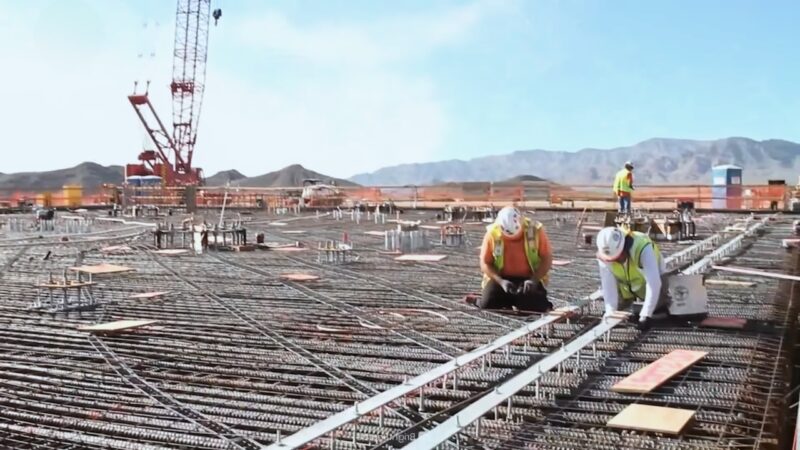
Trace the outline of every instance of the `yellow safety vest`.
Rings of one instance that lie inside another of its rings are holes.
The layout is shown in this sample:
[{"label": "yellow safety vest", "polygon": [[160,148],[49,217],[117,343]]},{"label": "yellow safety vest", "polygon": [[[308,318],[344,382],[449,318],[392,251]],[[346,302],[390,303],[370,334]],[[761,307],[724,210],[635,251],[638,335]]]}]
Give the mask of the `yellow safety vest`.
[{"label": "yellow safety vest", "polygon": [[623,192],[630,193],[633,191],[632,184],[628,181],[628,176],[630,172],[628,169],[623,168],[616,174],[613,188],[614,192]]},{"label": "yellow safety vest", "polygon": [[[523,218],[523,229],[525,234],[524,243],[525,251],[530,268],[534,273],[538,268],[540,263],[539,246],[539,235],[540,231],[543,227],[541,223],[537,221],[532,221],[527,218]],[[492,224],[487,228],[493,240],[493,246],[494,268],[500,274],[504,266],[504,244],[501,227],[497,224]],[[483,275],[482,287],[485,287],[490,280],[489,276]],[[546,285],[549,277],[545,276],[541,281]]]},{"label": "yellow safety vest", "polygon": [[656,257],[660,263],[662,257],[658,247],[646,234],[639,232],[633,232],[628,234],[633,237],[633,244],[630,250],[626,263],[613,262],[609,264],[609,269],[617,280],[619,294],[625,300],[644,299],[646,292],[646,280],[642,271],[642,267],[640,259],[642,251],[648,246],[652,244]]}]

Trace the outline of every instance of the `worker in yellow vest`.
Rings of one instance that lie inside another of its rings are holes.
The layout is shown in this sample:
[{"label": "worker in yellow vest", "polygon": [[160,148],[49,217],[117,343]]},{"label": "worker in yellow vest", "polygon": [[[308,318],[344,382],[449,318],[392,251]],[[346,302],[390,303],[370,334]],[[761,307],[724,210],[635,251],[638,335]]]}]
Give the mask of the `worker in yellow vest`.
[{"label": "worker in yellow vest", "polygon": [[551,310],[553,305],[548,301],[546,287],[549,271],[552,266],[553,257],[550,242],[541,223],[523,216],[517,208],[507,206],[499,211],[493,224],[489,225],[482,244],[480,264],[483,273],[482,296],[477,302],[478,307],[488,309],[506,309],[513,308],[524,311],[545,312]]},{"label": "worker in yellow vest", "polygon": [[661,316],[668,305],[668,298],[662,288],[666,288],[663,278],[666,271],[666,265],[659,248],[646,234],[638,232],[626,232],[616,227],[605,227],[597,234],[597,256],[606,316],[616,311],[629,308],[636,299],[644,301],[639,316],[639,329],[648,329],[654,317]]},{"label": "worker in yellow vest", "polygon": [[632,172],[634,167],[631,161],[627,161],[624,166],[624,168],[617,172],[613,186],[613,191],[618,200],[618,212],[621,214],[631,214],[631,204],[633,188],[633,176]]}]

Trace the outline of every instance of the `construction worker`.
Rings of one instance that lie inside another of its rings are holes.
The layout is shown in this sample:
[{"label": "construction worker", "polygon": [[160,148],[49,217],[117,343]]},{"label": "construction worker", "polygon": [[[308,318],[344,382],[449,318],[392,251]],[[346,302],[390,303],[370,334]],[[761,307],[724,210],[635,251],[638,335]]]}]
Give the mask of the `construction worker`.
[{"label": "construction worker", "polygon": [[602,290],[605,306],[605,317],[618,310],[628,309],[636,299],[645,300],[639,315],[639,329],[648,329],[654,317],[659,316],[668,304],[668,298],[661,289],[667,284],[663,282],[663,276],[666,271],[665,263],[658,247],[646,234],[638,232],[626,232],[616,227],[605,227],[598,233],[596,242],[598,250],[596,256],[598,260]]},{"label": "construction worker", "polygon": [[617,172],[613,186],[613,191],[618,200],[618,212],[621,214],[631,214],[631,200],[633,188],[633,176],[632,172],[634,167],[631,161],[627,161],[624,166],[624,168]]},{"label": "construction worker", "polygon": [[506,206],[499,211],[494,222],[488,226],[482,245],[480,262],[483,277],[481,298],[477,300],[477,306],[484,309],[505,309],[514,308],[525,311],[545,312],[551,310],[553,305],[547,300],[546,285],[553,258],[549,240],[542,226],[539,222],[524,217],[516,207]]}]

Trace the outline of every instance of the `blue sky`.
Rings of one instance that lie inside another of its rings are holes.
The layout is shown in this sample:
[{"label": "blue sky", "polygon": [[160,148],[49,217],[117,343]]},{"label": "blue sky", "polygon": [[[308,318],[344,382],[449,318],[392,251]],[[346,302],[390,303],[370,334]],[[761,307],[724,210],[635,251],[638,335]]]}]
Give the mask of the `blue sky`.
[{"label": "blue sky", "polygon": [[[295,163],[339,177],[398,163],[472,157],[535,148],[574,151],[585,147],[608,148],[633,144],[652,137],[711,139],[732,136],[800,140],[800,2],[785,0],[477,0],[465,1],[269,0],[211,0],[224,11],[219,26],[211,28],[207,86],[195,161],[209,173],[232,167],[252,176]],[[175,2],[171,0],[0,0],[0,68],[0,98],[5,99],[0,114],[6,158],[0,172],[62,168],[88,159],[109,165],[132,162],[145,141],[140,125],[125,98],[136,80],[152,79],[152,98],[163,118],[170,118],[169,83]]]}]

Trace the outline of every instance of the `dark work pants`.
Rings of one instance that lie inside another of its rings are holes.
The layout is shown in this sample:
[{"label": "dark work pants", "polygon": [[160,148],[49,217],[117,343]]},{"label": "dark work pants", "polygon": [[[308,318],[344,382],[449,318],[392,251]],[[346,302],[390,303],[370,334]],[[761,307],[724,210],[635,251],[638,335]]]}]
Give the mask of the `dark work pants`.
[{"label": "dark work pants", "polygon": [[[545,312],[552,309],[553,305],[547,299],[547,292],[540,281],[537,287],[532,294],[510,294],[505,292],[500,285],[491,279],[482,292],[482,297],[477,301],[477,306],[482,309],[510,309],[515,306],[518,310],[526,311]],[[521,287],[526,278],[506,278],[517,286]]]}]

